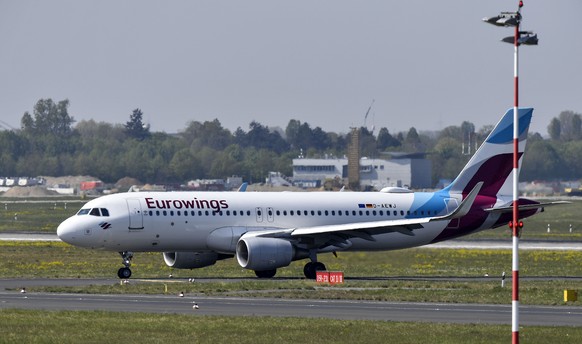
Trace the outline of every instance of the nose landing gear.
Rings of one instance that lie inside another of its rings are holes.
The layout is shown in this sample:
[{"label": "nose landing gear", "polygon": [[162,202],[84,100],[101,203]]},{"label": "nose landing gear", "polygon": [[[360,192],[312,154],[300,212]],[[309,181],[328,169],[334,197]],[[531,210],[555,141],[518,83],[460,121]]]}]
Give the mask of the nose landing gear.
[{"label": "nose landing gear", "polygon": [[119,269],[117,274],[120,279],[129,279],[132,273],[130,268],[131,264],[131,260],[133,257],[133,252],[129,251],[122,251],[124,252],[119,252],[122,258],[124,267]]}]

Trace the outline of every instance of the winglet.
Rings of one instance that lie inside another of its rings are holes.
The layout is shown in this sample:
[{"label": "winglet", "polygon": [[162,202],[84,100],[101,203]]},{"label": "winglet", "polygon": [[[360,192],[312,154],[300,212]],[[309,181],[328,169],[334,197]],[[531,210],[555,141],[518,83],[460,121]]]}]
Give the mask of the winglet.
[{"label": "winglet", "polygon": [[247,188],[248,184],[247,182],[243,182],[240,186],[237,191],[240,192],[245,192]]},{"label": "winglet", "polygon": [[434,221],[447,220],[459,218],[464,216],[468,213],[474,202],[480,190],[484,183],[479,181],[474,187],[468,195],[454,211],[444,216],[432,218],[430,221]]}]

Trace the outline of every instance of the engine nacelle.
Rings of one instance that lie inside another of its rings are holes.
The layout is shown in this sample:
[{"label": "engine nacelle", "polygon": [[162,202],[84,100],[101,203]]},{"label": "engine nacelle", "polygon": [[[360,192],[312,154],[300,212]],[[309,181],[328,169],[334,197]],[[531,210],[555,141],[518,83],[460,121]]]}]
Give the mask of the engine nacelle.
[{"label": "engine nacelle", "polygon": [[218,254],[215,252],[164,252],[163,254],[164,260],[167,266],[179,269],[189,269],[200,268],[212,265],[214,265],[219,258]]},{"label": "engine nacelle", "polygon": [[283,239],[258,237],[243,237],[237,242],[236,253],[237,261],[241,267],[257,271],[263,271],[270,270],[289,265],[295,256],[295,251],[291,242]]}]

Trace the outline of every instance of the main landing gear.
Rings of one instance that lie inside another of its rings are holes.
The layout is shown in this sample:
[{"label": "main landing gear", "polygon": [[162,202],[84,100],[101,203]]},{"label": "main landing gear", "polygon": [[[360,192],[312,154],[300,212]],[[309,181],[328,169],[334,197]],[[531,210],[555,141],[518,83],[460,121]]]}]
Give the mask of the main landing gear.
[{"label": "main landing gear", "polygon": [[131,264],[131,260],[133,257],[133,252],[129,251],[128,251],[119,252],[123,260],[123,263],[124,267],[119,269],[118,272],[118,277],[121,279],[126,279],[130,278],[132,273],[130,268]]},{"label": "main landing gear", "polygon": [[[326,271],[326,267],[323,263],[319,262],[308,262],[304,267],[304,274],[307,279],[316,279],[316,275],[317,271]],[[272,278],[276,275],[277,269],[273,269],[271,270],[264,270],[260,271],[255,269],[255,273],[258,278]],[[122,268],[120,271],[124,269]]]},{"label": "main landing gear", "polygon": [[317,271],[326,271],[326,267],[323,263],[319,262],[308,262],[304,267],[304,274],[307,279],[316,279],[316,275]]},{"label": "main landing gear", "polygon": [[304,267],[304,274],[307,279],[316,279],[316,275],[317,271],[326,271],[326,266],[322,263],[317,261],[317,251],[315,250],[310,250],[309,253],[310,262],[306,263]]}]

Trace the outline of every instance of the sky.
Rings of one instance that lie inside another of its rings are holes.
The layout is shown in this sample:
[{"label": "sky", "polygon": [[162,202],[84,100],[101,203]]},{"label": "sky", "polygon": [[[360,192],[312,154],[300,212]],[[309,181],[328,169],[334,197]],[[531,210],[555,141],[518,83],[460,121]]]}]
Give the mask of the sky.
[{"label": "sky", "polygon": [[[0,0],[0,126],[19,128],[22,115],[31,111],[39,99],[70,100],[69,114],[78,121],[91,120],[125,124],[134,109],[140,108],[152,131],[174,133],[184,129],[188,122],[218,119],[225,128],[248,130],[251,120],[267,126],[285,128],[292,118],[327,131],[346,133],[353,126],[386,127],[392,133],[409,130],[437,130],[469,120],[478,128],[495,124],[508,108],[513,107],[513,46],[499,40],[513,34],[513,29],[496,27],[482,22],[482,18],[517,9],[518,0],[360,1],[190,0],[156,1]],[[524,46],[519,49],[520,106],[535,107],[531,130],[546,136],[550,120],[566,109],[582,114],[582,0],[524,0],[522,29],[538,32],[539,46]],[[365,114],[372,101],[373,105],[367,118]]]}]

